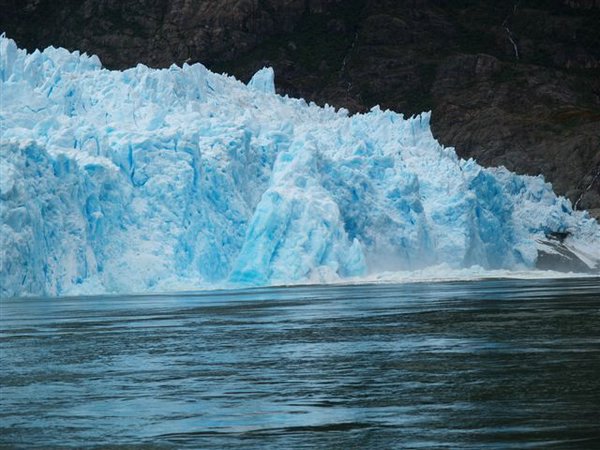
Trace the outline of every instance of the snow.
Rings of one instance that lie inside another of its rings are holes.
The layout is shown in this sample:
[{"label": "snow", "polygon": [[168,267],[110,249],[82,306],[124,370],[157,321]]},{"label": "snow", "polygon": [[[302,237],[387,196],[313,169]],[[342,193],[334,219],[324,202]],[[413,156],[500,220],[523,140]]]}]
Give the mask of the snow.
[{"label": "snow", "polygon": [[411,118],[375,107],[369,113],[349,116],[348,112],[275,95],[273,69],[262,68],[247,85],[227,76],[212,73],[200,64],[157,70],[140,65],[125,71],[104,70],[97,57],[52,47],[29,54],[3,35],[0,39],[1,137],[0,168],[0,292],[2,296],[120,293],[159,290],[377,279],[381,273],[427,273],[437,266],[459,271],[474,267],[481,271],[524,271],[534,269],[540,241],[550,232],[569,232],[569,245],[585,254],[590,267],[600,260],[600,227],[584,212],[573,211],[569,201],[555,195],[541,177],[518,176],[502,168],[485,169],[472,160],[459,160],[453,149],[440,146],[431,135],[428,112]]}]

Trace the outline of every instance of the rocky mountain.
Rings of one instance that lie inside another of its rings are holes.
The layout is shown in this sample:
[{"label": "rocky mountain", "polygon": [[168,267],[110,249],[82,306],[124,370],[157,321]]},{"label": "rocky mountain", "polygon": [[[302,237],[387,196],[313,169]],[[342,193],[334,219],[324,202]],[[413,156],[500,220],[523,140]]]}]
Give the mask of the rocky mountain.
[{"label": "rocky mountain", "polygon": [[98,54],[107,68],[124,68],[140,63],[156,67],[200,61],[214,71],[226,71],[245,81],[258,69],[266,65],[274,66],[278,92],[363,112],[376,104],[410,115],[431,109],[434,134],[443,145],[454,146],[462,157],[474,157],[483,165],[503,165],[517,173],[544,174],[558,193],[567,195],[578,208],[586,208],[600,218],[600,0],[516,0],[508,3],[487,0],[135,0],[0,0],[0,29],[28,50],[53,45]]}]

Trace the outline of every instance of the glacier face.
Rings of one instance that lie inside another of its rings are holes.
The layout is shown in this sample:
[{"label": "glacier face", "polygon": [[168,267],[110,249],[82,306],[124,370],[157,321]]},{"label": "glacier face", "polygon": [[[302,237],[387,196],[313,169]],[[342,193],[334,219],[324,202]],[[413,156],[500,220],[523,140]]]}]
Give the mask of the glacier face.
[{"label": "glacier face", "polygon": [[156,70],[141,65],[121,72],[102,69],[99,58],[52,47],[29,54],[4,36],[0,38],[1,115],[0,190],[1,243],[0,262],[1,295],[5,296],[147,291],[218,286],[332,281],[392,270],[414,270],[442,264],[457,268],[476,265],[486,269],[521,269],[534,267],[541,238],[552,232],[569,232],[572,243],[600,260],[600,228],[586,213],[573,211],[569,201],[555,195],[541,177],[518,176],[502,168],[487,169],[458,158],[453,149],[440,147],[430,133],[428,113],[409,119],[375,107],[370,113],[348,116],[348,112],[275,95],[272,69],[261,69],[247,86],[230,77],[212,73],[200,64]]}]

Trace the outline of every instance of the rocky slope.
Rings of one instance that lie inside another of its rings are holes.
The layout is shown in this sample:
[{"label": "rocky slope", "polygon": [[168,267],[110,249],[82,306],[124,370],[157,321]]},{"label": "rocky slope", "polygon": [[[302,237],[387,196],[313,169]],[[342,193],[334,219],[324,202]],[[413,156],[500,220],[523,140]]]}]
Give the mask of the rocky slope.
[{"label": "rocky slope", "polygon": [[567,195],[578,208],[587,208],[600,217],[600,34],[596,31],[600,18],[600,0],[526,0],[507,2],[464,0],[448,2],[441,0],[97,0],[0,0],[0,29],[29,49],[53,44],[98,54],[108,68],[124,68],[140,62],[154,67],[200,61],[213,70],[226,71],[246,81],[254,71],[266,64],[275,67],[279,92],[361,111],[376,104],[409,114],[432,109],[432,127],[437,138],[445,145],[454,146],[463,157],[473,157],[485,165],[503,165],[517,173],[544,174],[558,192]]}]

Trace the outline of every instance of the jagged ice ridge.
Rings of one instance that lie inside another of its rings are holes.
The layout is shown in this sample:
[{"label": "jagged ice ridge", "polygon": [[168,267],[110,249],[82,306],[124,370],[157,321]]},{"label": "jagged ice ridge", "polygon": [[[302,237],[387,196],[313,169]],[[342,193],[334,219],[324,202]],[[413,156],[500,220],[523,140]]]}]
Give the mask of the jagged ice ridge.
[{"label": "jagged ice ridge", "polygon": [[568,232],[571,246],[584,250],[593,265],[600,252],[600,227],[586,213],[574,211],[569,201],[555,195],[541,177],[518,176],[502,168],[484,169],[472,160],[459,160],[453,149],[440,146],[431,135],[428,112],[412,118],[374,107],[369,113],[349,116],[348,112],[275,95],[273,69],[261,69],[246,86],[232,77],[212,73],[200,64],[157,70],[140,65],[125,71],[105,71],[97,57],[52,47],[31,53],[18,49],[14,41],[0,37],[1,112],[0,195],[1,237],[0,266],[1,295],[6,296],[148,291],[215,286],[337,281],[392,270],[413,270],[441,264],[457,268],[473,266],[519,270],[535,267],[540,240],[552,232]]}]

